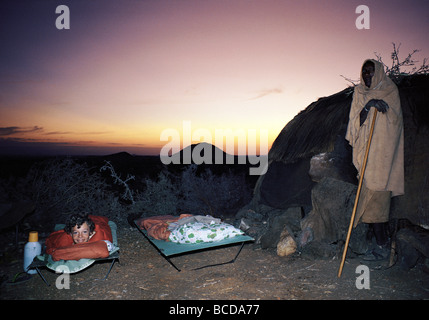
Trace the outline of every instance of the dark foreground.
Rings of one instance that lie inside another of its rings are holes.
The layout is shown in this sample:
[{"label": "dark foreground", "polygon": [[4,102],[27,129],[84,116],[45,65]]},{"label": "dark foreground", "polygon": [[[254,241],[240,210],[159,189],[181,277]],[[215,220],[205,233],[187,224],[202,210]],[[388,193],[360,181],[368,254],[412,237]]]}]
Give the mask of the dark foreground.
[{"label": "dark foreground", "polygon": [[15,250],[13,242],[6,245],[10,248],[2,257],[0,267],[1,284],[0,291],[2,300],[92,300],[268,300],[328,300],[332,299],[363,300],[414,300],[429,299],[429,275],[424,272],[421,264],[408,271],[403,271],[397,265],[384,270],[375,265],[369,265],[369,281],[365,282],[358,268],[361,264],[358,258],[348,259],[345,264],[341,278],[337,277],[340,260],[306,260],[297,254],[287,257],[279,257],[274,250],[262,250],[251,244],[246,244],[235,263],[192,271],[190,269],[210,263],[223,262],[233,258],[238,250],[237,246],[226,247],[176,257],[171,260],[183,270],[179,273],[169,264],[143,236],[138,230],[127,225],[119,225],[118,232],[120,251],[120,263],[115,264],[107,280],[103,281],[93,281],[105,274],[109,266],[109,262],[96,264],[77,274],[71,275],[69,288],[57,289],[56,284],[59,275],[45,269],[41,271],[52,286],[47,286],[37,274],[27,281],[14,284],[10,283],[15,274],[22,271],[22,246]]}]

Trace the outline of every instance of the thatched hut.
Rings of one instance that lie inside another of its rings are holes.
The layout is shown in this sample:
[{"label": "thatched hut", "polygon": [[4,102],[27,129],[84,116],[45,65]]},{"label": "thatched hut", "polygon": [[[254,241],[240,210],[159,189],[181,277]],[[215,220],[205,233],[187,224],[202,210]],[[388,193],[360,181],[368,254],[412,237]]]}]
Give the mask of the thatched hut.
[{"label": "thatched hut", "polygon": [[[297,206],[311,210],[311,191],[316,184],[318,180],[310,176],[310,162],[314,156],[325,154],[332,169],[327,173],[337,179],[357,184],[356,172],[351,162],[351,149],[344,137],[348,121],[348,116],[352,100],[353,86],[335,94],[321,99],[311,104],[297,115],[286,125],[275,140],[269,153],[269,167],[267,173],[259,178],[254,191],[254,197],[250,206],[264,205],[269,207],[284,209]],[[406,218],[418,225],[429,225],[429,81],[429,75],[404,76],[398,83],[404,120],[405,150],[405,195],[393,198],[391,209],[391,218]]]}]

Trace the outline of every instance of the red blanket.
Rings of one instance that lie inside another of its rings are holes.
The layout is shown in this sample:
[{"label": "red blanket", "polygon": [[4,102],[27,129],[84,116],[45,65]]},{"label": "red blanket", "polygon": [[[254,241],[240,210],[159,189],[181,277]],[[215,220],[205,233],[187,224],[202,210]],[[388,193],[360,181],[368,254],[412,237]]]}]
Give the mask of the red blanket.
[{"label": "red blanket", "polygon": [[89,218],[95,223],[95,234],[87,243],[79,244],[74,244],[72,237],[63,230],[59,230],[52,233],[46,240],[46,253],[51,255],[54,261],[63,260],[78,260],[82,258],[103,258],[109,256],[109,252],[106,244],[103,240],[113,241],[111,230],[106,217],[89,215]]},{"label": "red blanket", "polygon": [[54,261],[65,260],[79,260],[84,258],[89,259],[105,258],[109,256],[109,251],[108,251],[106,242],[102,240],[98,240],[100,241],[83,243],[59,248],[54,251],[51,256]]},{"label": "red blanket", "polygon": [[178,221],[179,219],[192,216],[191,214],[181,214],[179,217],[170,215],[154,216],[155,217],[143,218],[136,221],[137,225],[141,228],[146,230],[149,236],[155,239],[168,241],[169,236],[171,232],[168,230],[168,226],[170,223]]}]

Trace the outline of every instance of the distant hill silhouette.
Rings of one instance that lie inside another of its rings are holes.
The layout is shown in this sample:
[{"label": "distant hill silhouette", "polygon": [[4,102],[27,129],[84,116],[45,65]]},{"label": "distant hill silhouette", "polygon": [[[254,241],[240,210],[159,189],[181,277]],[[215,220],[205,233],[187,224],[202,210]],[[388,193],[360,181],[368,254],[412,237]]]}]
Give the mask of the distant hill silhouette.
[{"label": "distant hill silhouette", "polygon": [[182,149],[179,153],[172,156],[172,158],[179,157],[180,161],[180,164],[207,164],[205,165],[214,164],[237,164],[240,157],[242,159],[241,164],[245,163],[245,156],[237,156],[229,154],[225,152],[219,148],[211,144],[204,142],[201,143],[193,144]]},{"label": "distant hill silhouette", "polygon": [[134,156],[126,152],[120,152],[112,154],[102,157],[105,158],[107,160],[124,160],[128,160],[132,158]]}]

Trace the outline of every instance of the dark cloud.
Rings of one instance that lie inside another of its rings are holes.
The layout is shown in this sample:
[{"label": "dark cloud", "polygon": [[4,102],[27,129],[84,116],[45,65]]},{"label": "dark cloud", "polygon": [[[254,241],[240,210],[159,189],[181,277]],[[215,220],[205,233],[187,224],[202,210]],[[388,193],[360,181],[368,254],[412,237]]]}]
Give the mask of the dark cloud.
[{"label": "dark cloud", "polygon": [[46,135],[60,135],[71,134],[74,132],[64,131],[51,131],[53,132],[48,132],[44,134]]},{"label": "dark cloud", "polygon": [[0,136],[10,136],[22,133],[38,132],[43,131],[43,128],[41,127],[36,126],[32,127],[25,127],[12,126],[8,127],[0,127]]},{"label": "dark cloud", "polygon": [[72,156],[95,155],[106,155],[125,151],[131,154],[142,155],[159,155],[160,147],[146,147],[143,145],[125,145],[118,143],[111,143],[104,146],[88,145],[88,143],[96,143],[91,141],[69,142],[37,141],[30,139],[24,139],[11,137],[3,138],[0,137],[0,157],[3,156]]},{"label": "dark cloud", "polygon": [[45,135],[62,135],[75,134],[92,135],[100,135],[112,133],[111,131],[99,131],[85,132],[81,132],[63,131],[52,131],[50,132],[46,132]]},{"label": "dark cloud", "polygon": [[254,100],[259,99],[268,95],[275,94],[279,94],[283,93],[283,89],[277,88],[272,89],[262,90],[259,94],[254,97],[249,99],[250,100]]}]

